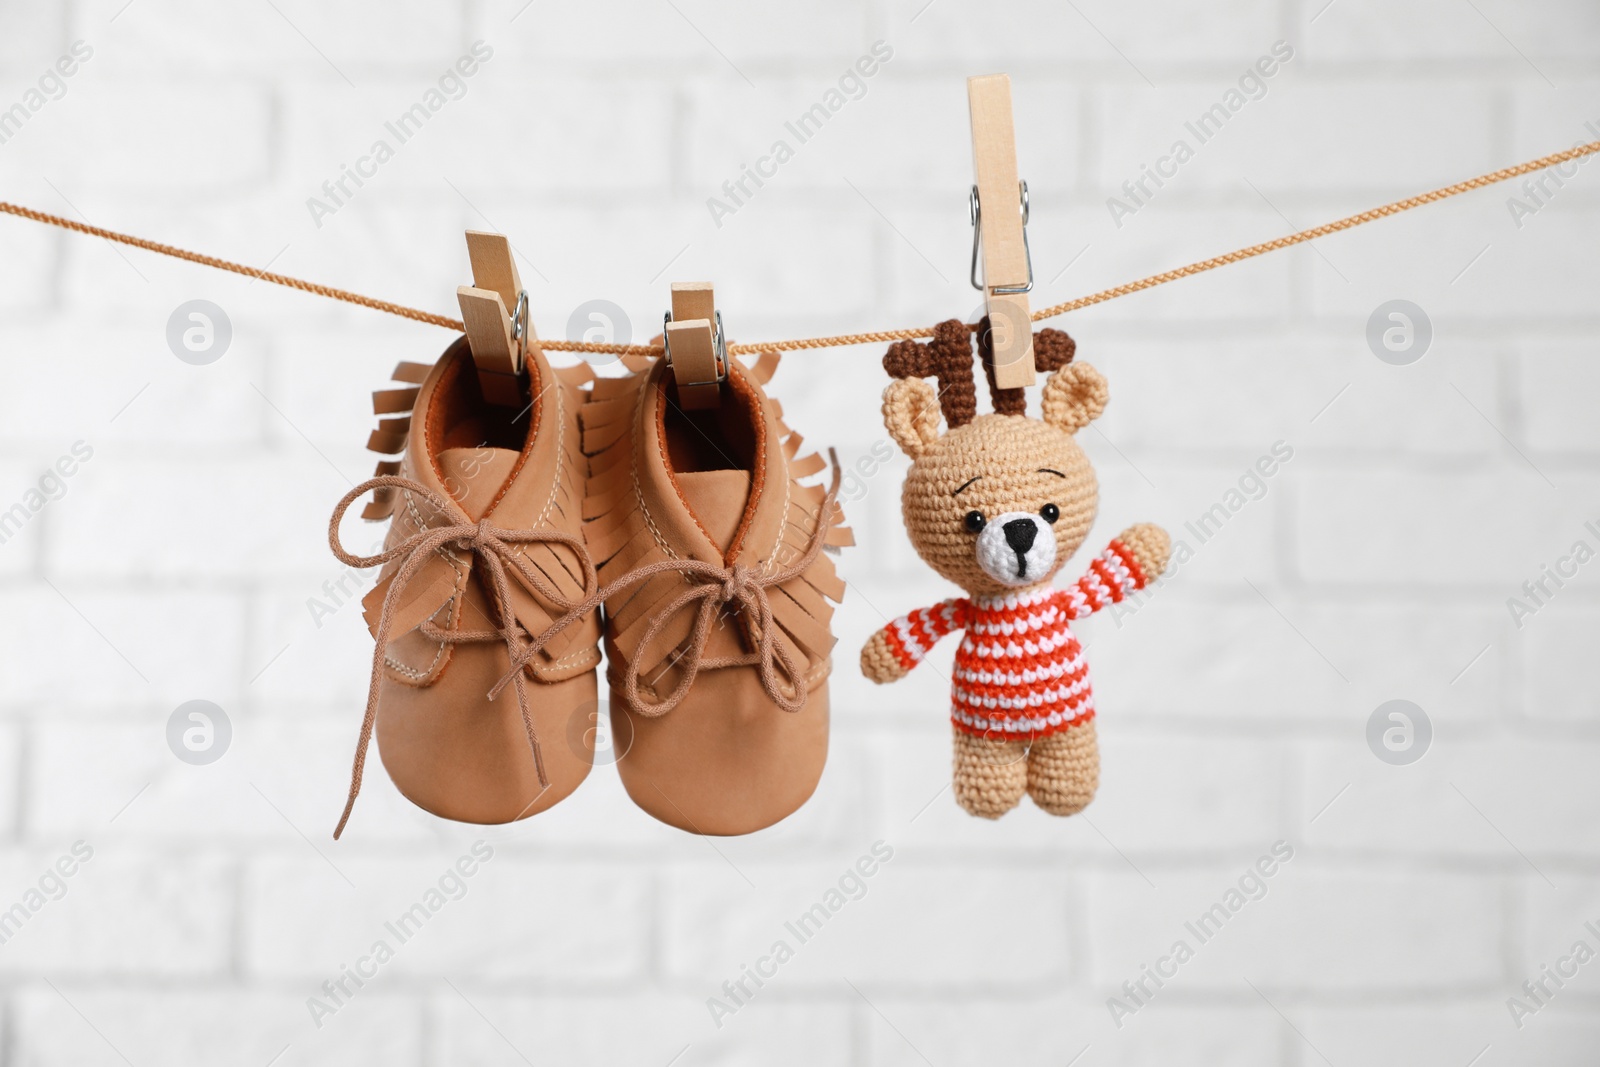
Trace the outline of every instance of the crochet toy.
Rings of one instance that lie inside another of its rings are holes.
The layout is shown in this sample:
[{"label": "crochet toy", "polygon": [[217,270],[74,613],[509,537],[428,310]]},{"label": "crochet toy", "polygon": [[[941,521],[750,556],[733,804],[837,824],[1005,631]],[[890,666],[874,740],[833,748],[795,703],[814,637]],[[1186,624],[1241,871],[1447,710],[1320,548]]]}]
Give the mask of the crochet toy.
[{"label": "crochet toy", "polygon": [[[1157,578],[1168,563],[1170,540],[1159,526],[1138,523],[1119,534],[1071,588],[1055,588],[1050,581],[1086,538],[1097,508],[1097,483],[1092,467],[1072,435],[1101,414],[1109,398],[1105,380],[1091,365],[1072,362],[1076,343],[1062,331],[1044,329],[1034,334],[1035,365],[1051,373],[1042,392],[1042,421],[1027,417],[1023,389],[996,389],[987,320],[980,324],[978,344],[995,412],[977,417],[971,329],[957,319],[940,324],[931,343],[896,342],[883,358],[893,382],[884,393],[883,414],[888,433],[913,461],[903,486],[902,512],[913,546],[925,563],[969,594],[905,615],[873,635],[861,652],[862,671],[876,683],[892,682],[910,671],[944,634],[964,630],[952,677],[953,785],[957,802],[972,815],[996,819],[1017,805],[1025,791],[1042,810],[1065,817],[1086,808],[1098,786],[1099,762],[1088,669],[1069,624],[1123,598]],[[939,433],[941,411],[948,429]],[[924,378],[937,378],[937,392]]]}]

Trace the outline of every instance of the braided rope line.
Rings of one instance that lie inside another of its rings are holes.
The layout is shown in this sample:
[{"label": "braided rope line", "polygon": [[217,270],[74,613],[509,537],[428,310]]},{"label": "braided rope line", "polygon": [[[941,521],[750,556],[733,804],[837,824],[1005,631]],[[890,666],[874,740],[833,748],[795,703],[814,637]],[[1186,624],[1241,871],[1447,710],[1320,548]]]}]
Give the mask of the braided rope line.
[{"label": "braided rope line", "polygon": [[[1348,217],[1034,311],[1030,320],[1040,321],[1356,227],[1360,225],[1600,152],[1598,140],[1374,208]],[[0,212],[160,254],[460,332],[465,330],[461,320],[220,259],[1,201]],[[755,343],[728,344],[728,352],[735,355],[841,347],[934,337],[935,326],[921,327]],[[658,346],[539,339],[544,350],[616,355],[657,356],[663,350]]]},{"label": "braided rope line", "polygon": [[1556,165],[1600,152],[1600,140],[1563,151],[1362,212],[1339,220],[1119,286],[1094,294],[1047,307],[1032,313],[1031,320],[1038,321],[1264,254],[1310,241],[1373,221]]},{"label": "braided rope line", "polygon": [[263,270],[141,238],[123,234],[6,202],[0,202],[0,212],[21,217],[172,257],[373,309],[418,321],[457,330],[465,329],[461,321],[393,303]]}]

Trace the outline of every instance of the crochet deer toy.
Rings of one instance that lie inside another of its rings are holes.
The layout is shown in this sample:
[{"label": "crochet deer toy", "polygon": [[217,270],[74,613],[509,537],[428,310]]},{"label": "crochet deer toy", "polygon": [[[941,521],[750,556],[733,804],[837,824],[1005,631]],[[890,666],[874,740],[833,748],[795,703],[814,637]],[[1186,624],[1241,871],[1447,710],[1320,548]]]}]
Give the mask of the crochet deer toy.
[{"label": "crochet deer toy", "polygon": [[903,519],[914,547],[925,563],[969,594],[905,615],[873,635],[861,652],[864,675],[880,685],[904,677],[945,634],[964,630],[952,677],[953,783],[956,801],[970,814],[995,819],[1018,805],[1025,791],[1043,811],[1066,817],[1087,807],[1098,786],[1099,760],[1087,667],[1070,623],[1142,589],[1165,569],[1170,550],[1169,536],[1155,524],[1137,524],[1118,535],[1071,588],[1055,588],[1051,579],[1084,541],[1097,511],[1097,484],[1093,469],[1072,435],[1101,414],[1109,398],[1105,380],[1092,366],[1072,362],[1076,344],[1066,333],[1048,328],[1034,334],[1035,365],[1051,373],[1042,392],[1042,421],[1027,417],[1023,389],[996,389],[987,319],[977,335],[995,413],[976,416],[971,329],[957,319],[940,324],[928,345],[905,340],[892,345],[882,362],[894,381],[884,393],[883,414],[889,434],[912,461],[902,492]]}]

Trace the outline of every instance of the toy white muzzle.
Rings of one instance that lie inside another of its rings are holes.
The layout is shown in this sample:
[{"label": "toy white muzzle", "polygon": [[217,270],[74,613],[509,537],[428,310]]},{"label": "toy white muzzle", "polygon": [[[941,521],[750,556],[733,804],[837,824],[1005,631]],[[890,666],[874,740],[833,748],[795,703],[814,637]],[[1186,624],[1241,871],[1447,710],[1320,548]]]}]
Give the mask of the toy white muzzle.
[{"label": "toy white muzzle", "polygon": [[1014,512],[1000,515],[989,521],[977,537],[976,554],[982,570],[990,577],[1007,585],[1020,587],[1038,583],[1048,575],[1056,559],[1056,541],[1051,526],[1037,514]]}]

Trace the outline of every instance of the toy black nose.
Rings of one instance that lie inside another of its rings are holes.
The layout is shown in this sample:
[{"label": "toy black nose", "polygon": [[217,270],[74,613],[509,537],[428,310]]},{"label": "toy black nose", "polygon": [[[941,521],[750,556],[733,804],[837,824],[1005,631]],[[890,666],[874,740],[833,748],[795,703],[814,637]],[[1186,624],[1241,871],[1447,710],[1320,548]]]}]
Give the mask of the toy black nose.
[{"label": "toy black nose", "polygon": [[1019,554],[1026,554],[1033,545],[1037,535],[1037,526],[1031,518],[1020,518],[1006,522],[1002,528],[1008,545]]}]

